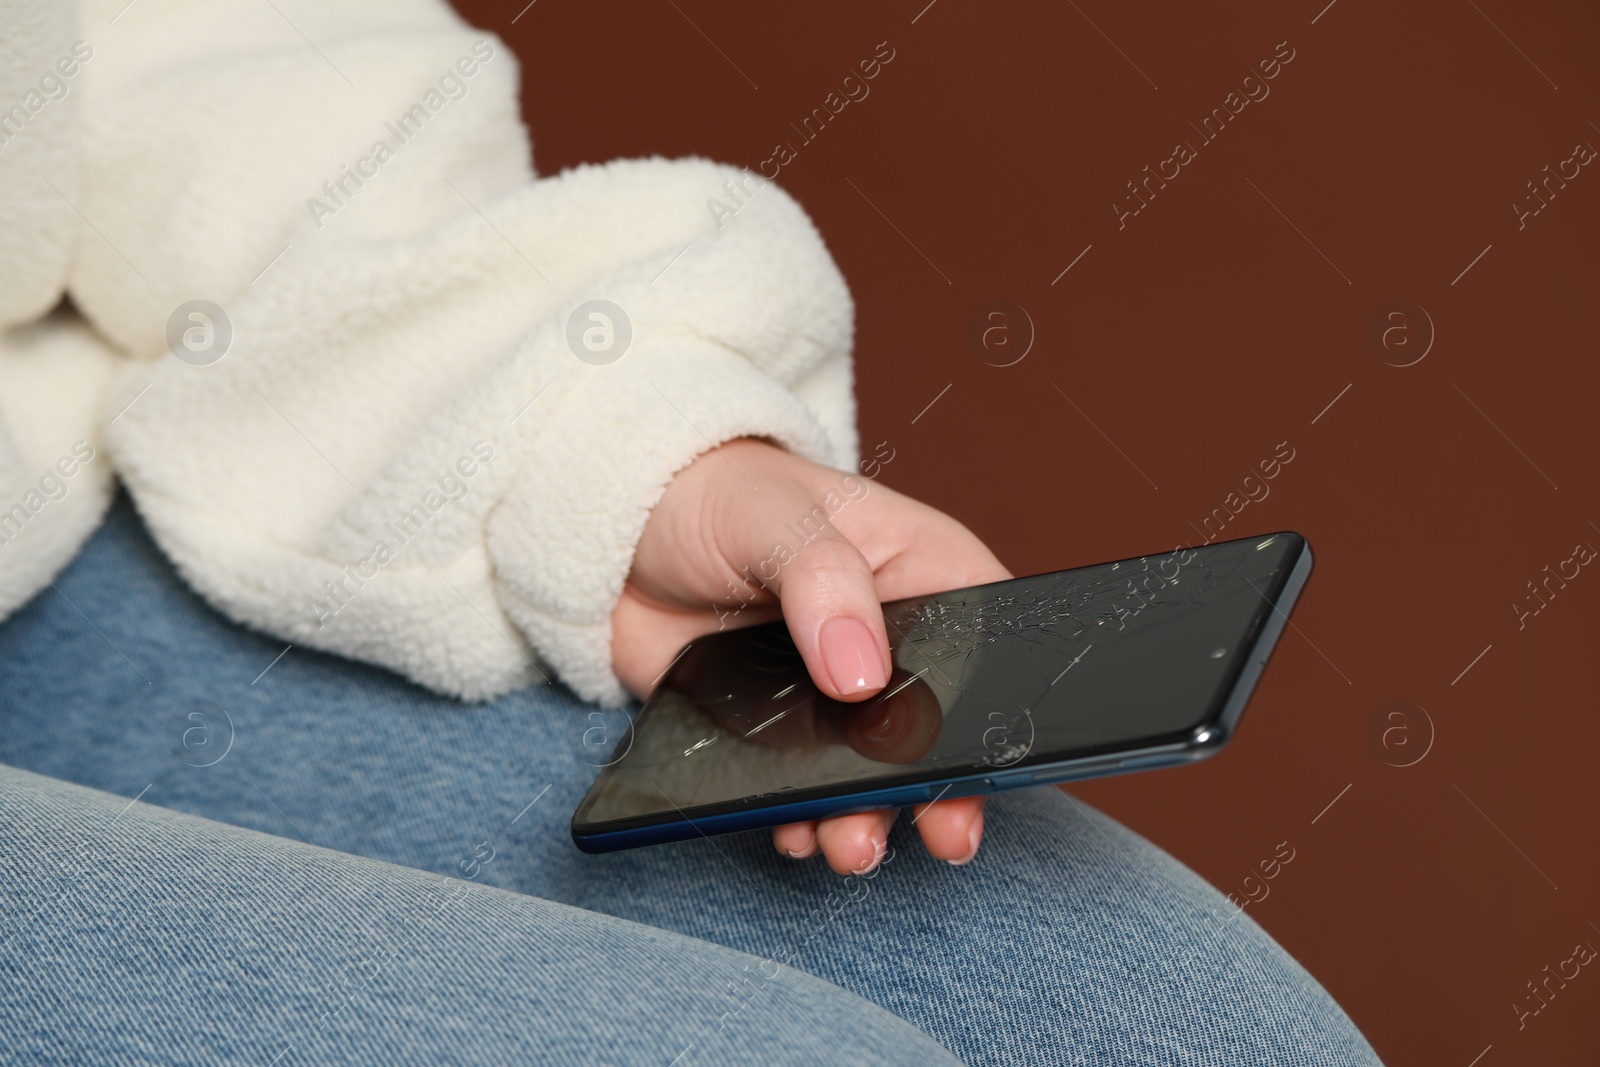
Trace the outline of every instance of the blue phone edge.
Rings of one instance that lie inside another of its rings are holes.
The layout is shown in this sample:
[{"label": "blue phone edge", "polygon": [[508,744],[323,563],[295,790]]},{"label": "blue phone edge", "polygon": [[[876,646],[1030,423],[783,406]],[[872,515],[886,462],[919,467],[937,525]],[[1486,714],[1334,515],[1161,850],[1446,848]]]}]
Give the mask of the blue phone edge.
[{"label": "blue phone edge", "polygon": [[584,834],[574,824],[570,834],[579,850],[594,854],[811,820],[875,810],[904,807],[936,799],[995,793],[1021,787],[1062,783],[1188,764],[1213,756],[1229,741],[1288,622],[1288,617],[1312,571],[1313,557],[1308,540],[1293,531],[1282,531],[1298,538],[1302,549],[1251,649],[1250,658],[1238,676],[1215,722],[1196,727],[1186,741],[1062,761],[1010,771],[1000,770],[923,783],[691,818],[655,825]]}]

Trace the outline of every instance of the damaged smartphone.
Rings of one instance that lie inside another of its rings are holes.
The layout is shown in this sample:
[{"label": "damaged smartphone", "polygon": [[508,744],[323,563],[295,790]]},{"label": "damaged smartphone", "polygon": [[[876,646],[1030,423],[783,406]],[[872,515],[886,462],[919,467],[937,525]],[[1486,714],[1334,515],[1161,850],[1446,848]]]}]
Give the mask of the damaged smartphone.
[{"label": "damaged smartphone", "polygon": [[571,833],[580,850],[600,852],[1008,789],[1184,764],[1213,754],[1230,738],[1312,567],[1311,551],[1300,534],[1282,532],[910,598],[882,605],[894,667],[882,692],[860,703],[835,702],[815,687],[782,621],[707,635],[688,644],[653,690],[572,818]]}]

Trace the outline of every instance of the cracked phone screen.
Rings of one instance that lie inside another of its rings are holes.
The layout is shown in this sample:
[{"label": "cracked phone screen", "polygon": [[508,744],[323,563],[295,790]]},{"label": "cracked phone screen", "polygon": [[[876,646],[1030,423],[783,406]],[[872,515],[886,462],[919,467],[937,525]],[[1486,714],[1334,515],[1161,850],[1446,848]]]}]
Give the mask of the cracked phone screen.
[{"label": "cracked phone screen", "polygon": [[587,823],[659,819],[1051,763],[1173,738],[1201,725],[1220,708],[1302,542],[1296,535],[1280,533],[886,603],[883,610],[895,666],[883,692],[860,704],[834,701],[815,688],[782,622],[714,634],[691,643],[646,703],[578,814]]}]

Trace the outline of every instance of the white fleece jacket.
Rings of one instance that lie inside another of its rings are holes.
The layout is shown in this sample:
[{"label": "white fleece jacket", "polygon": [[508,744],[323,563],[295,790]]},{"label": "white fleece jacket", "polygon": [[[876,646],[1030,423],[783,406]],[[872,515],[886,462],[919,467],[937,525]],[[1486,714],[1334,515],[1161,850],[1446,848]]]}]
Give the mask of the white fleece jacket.
[{"label": "white fleece jacket", "polygon": [[223,614],[287,641],[382,664],[436,690],[471,699],[494,696],[556,673],[585,698],[620,704],[627,696],[610,667],[610,619],[649,511],[676,472],[714,443],[758,433],[820,463],[853,468],[857,458],[850,354],[853,309],[844,282],[810,221],[788,195],[753,173],[700,160],[625,160],[536,179],[517,107],[518,64],[498,37],[469,27],[439,0],[83,0],[0,0],[0,602],[1,618],[46,585],[100,522],[116,473],[181,575]]}]

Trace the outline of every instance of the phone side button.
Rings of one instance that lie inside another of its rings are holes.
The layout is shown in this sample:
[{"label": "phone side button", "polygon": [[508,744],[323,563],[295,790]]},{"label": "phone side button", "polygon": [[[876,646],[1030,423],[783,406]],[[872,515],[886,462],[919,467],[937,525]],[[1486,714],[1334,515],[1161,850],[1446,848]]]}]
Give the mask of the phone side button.
[{"label": "phone side button", "polygon": [[958,780],[938,789],[930,789],[930,799],[947,799],[994,791],[994,783],[991,779]]}]

